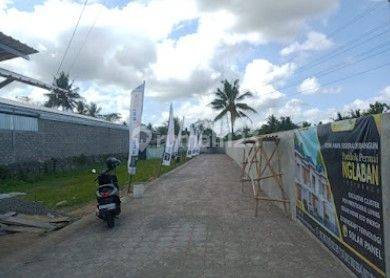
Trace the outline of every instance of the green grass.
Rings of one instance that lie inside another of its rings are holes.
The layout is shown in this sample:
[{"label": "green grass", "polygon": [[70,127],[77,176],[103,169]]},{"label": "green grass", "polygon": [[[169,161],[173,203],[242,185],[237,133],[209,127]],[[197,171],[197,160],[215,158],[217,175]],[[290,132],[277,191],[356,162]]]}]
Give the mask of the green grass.
[{"label": "green grass", "polygon": [[[78,206],[89,202],[96,199],[95,191],[97,186],[94,180],[96,175],[92,174],[90,170],[83,170],[42,176],[32,181],[27,181],[10,179],[6,180],[0,180],[0,193],[13,192],[24,192],[28,194],[22,198],[32,201],[36,200],[41,202],[46,206],[53,209],[57,203],[64,200],[67,201],[66,207]],[[137,172],[133,179],[132,183],[137,182],[143,182],[147,181],[152,177],[156,177],[160,163],[160,159],[152,159],[150,160],[139,160],[137,166]],[[128,183],[127,166],[125,162],[117,168],[117,174],[119,182],[121,188],[125,188]],[[174,162],[169,166],[162,166],[161,173],[166,173],[184,162]]]}]

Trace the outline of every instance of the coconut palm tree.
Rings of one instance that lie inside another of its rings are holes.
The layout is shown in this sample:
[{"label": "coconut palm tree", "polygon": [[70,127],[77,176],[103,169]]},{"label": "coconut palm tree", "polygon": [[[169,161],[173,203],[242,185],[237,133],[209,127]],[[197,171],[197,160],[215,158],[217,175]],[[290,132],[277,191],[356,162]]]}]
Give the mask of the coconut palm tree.
[{"label": "coconut palm tree", "polygon": [[75,108],[76,112],[77,113],[82,115],[86,115],[88,111],[88,107],[86,103],[84,101],[80,100],[81,101],[77,101],[76,104]]},{"label": "coconut palm tree", "polygon": [[220,111],[218,115],[215,117],[214,122],[220,119],[228,113],[230,114],[231,130],[232,134],[234,134],[234,124],[237,118],[246,118],[250,119],[246,112],[250,112],[257,113],[254,109],[247,104],[242,101],[246,98],[252,97],[254,95],[248,91],[244,93],[240,94],[239,89],[239,80],[237,79],[232,84],[227,80],[222,81],[222,88],[218,88],[215,94],[215,99],[211,103],[212,108],[215,110]]},{"label": "coconut palm tree", "polygon": [[72,110],[76,105],[76,101],[81,98],[78,92],[79,88],[74,86],[73,82],[70,81],[69,75],[62,71],[59,76],[54,78],[53,85],[66,91],[62,91],[54,89],[50,93],[44,94],[49,98],[45,104],[46,107],[55,107],[59,108],[60,107],[64,110]]},{"label": "coconut palm tree", "polygon": [[88,105],[88,110],[87,115],[88,115],[92,117],[100,117],[100,114],[99,114],[101,110],[101,107],[98,107],[96,103],[92,102]]},{"label": "coconut palm tree", "polygon": [[110,113],[108,114],[102,115],[103,118],[108,121],[113,122],[117,121],[121,119],[121,114],[119,113]]}]

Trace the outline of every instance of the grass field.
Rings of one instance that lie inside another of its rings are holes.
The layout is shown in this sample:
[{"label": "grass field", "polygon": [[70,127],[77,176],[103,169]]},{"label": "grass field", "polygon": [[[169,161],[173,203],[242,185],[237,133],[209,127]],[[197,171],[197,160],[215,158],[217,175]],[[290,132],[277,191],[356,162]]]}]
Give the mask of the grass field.
[{"label": "grass field", "polygon": [[[66,200],[66,207],[82,205],[96,199],[95,191],[97,186],[94,180],[96,175],[92,174],[90,169],[87,170],[54,174],[40,177],[33,181],[11,180],[0,180],[0,193],[13,192],[24,192],[28,194],[22,198],[33,201],[35,200],[41,202],[46,206],[53,209],[58,202]],[[161,159],[152,159],[150,160],[142,160],[138,161],[136,174],[133,178],[133,182],[144,182],[157,175]],[[121,189],[126,186],[128,182],[127,167],[126,163],[122,163],[117,170],[117,175]],[[175,162],[168,166],[162,166],[161,172],[166,173],[184,162]],[[96,167],[98,171],[100,170]]]}]

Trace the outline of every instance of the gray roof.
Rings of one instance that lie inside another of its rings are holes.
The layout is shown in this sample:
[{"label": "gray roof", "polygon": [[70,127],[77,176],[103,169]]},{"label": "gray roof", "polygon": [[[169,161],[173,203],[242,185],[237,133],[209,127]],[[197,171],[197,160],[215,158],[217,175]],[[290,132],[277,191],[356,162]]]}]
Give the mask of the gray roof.
[{"label": "gray roof", "polygon": [[42,119],[72,123],[85,125],[106,127],[110,128],[127,130],[129,128],[123,125],[109,122],[105,120],[92,117],[84,115],[77,114],[70,111],[62,111],[55,109],[39,106],[24,102],[21,102],[3,98],[0,97],[0,112],[5,113],[22,115],[41,118]]},{"label": "gray roof", "polygon": [[22,57],[27,59],[29,55],[33,54],[38,53],[38,51],[19,41],[15,39],[0,32],[0,62],[6,60],[18,57]]}]

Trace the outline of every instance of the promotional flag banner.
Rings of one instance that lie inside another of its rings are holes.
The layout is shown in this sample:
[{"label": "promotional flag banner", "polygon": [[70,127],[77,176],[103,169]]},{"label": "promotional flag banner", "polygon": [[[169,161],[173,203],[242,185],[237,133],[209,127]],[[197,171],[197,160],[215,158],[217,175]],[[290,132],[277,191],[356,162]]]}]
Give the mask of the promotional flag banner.
[{"label": "promotional flag banner", "polygon": [[184,124],[184,116],[181,123],[180,122],[179,132],[177,137],[175,141],[174,150],[174,156],[178,156],[180,146],[181,146],[182,129]]},{"label": "promotional flag banner", "polygon": [[190,133],[187,144],[187,157],[190,158],[191,158],[193,154],[194,144],[194,131],[192,126],[190,126]]},{"label": "promotional flag banner", "polygon": [[174,149],[173,151],[175,141],[174,130],[173,110],[171,103],[170,108],[169,114],[168,129],[166,141],[165,149],[163,157],[162,165],[169,166],[171,162],[171,160],[173,153]]},{"label": "promotional flag banner", "polygon": [[144,93],[145,83],[144,81],[141,85],[134,89],[131,93],[130,109],[129,118],[129,146],[128,169],[128,173],[133,176],[136,172],[136,162],[138,157],[140,136],[141,124],[143,105]]},{"label": "promotional flag banner", "polygon": [[200,132],[198,133],[197,148],[197,155],[201,154],[200,153],[200,151],[202,143],[202,133]]},{"label": "promotional flag banner", "polygon": [[198,155],[199,141],[199,133],[197,132],[195,132],[194,138],[194,142],[193,155],[196,156]]}]

